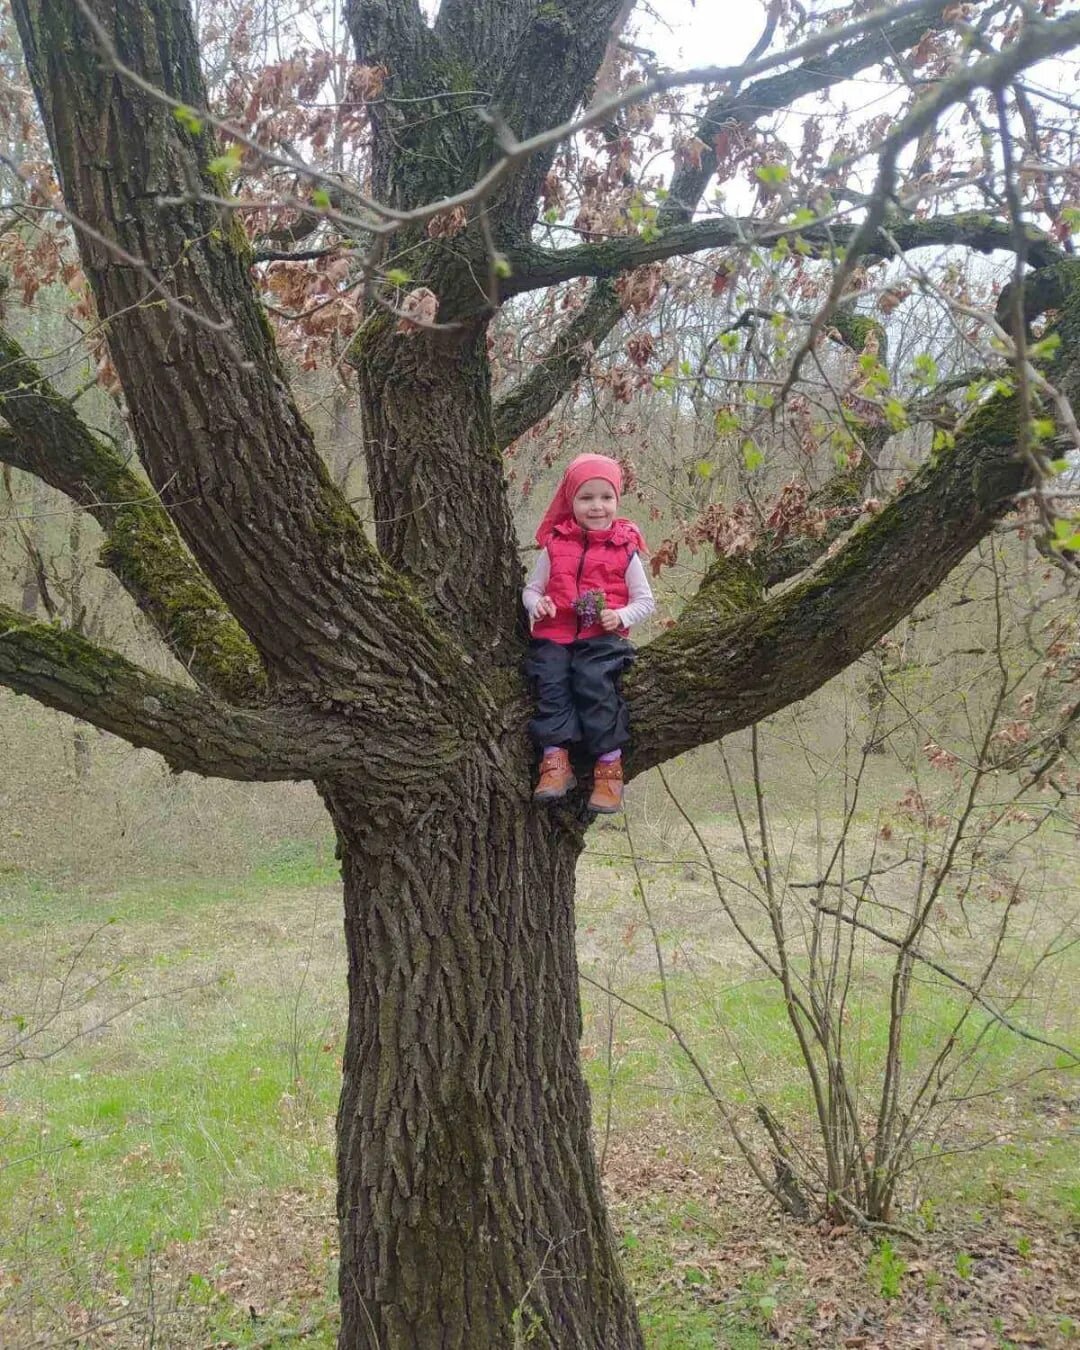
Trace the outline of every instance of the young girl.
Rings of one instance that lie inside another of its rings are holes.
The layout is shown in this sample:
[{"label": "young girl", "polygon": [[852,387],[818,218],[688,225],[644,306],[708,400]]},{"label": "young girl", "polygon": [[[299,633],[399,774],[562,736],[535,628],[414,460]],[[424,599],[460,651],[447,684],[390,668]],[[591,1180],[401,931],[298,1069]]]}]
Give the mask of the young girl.
[{"label": "young girl", "polygon": [[561,800],[576,783],[566,747],[580,742],[595,761],[593,790],[588,804],[593,812],[614,813],[622,807],[621,749],[629,740],[628,712],[618,689],[620,675],[634,658],[634,649],[626,639],[629,628],[651,614],[656,605],[639,555],[645,541],[632,521],[615,517],[623,480],[619,463],[603,455],[584,454],[571,461],[535,535],[541,551],[522,597],[533,626],[526,673],[536,693],[537,707],[529,732],[543,750],[540,778],[533,797],[539,801]]}]

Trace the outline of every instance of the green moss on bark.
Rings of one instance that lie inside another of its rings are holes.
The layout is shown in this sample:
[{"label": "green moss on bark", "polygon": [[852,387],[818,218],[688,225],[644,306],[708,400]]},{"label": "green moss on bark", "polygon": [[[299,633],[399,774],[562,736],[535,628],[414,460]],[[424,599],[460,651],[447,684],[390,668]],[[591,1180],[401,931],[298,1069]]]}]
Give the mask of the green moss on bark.
[{"label": "green moss on bark", "polygon": [[710,615],[716,617],[727,618],[749,610],[761,603],[764,598],[764,587],[760,573],[754,565],[744,559],[719,556],[710,566],[697,592],[683,610],[682,617],[691,619]]},{"label": "green moss on bark", "polygon": [[255,650],[182,543],[171,520],[149,485],[134,473],[114,446],[94,436],[14,339],[0,329],[0,410],[12,428],[13,438],[2,457],[68,495],[92,514],[106,535],[99,561],[110,569],[156,627],[177,659],[199,680],[227,698],[243,702],[257,701],[265,691],[265,676]]},{"label": "green moss on bark", "polygon": [[858,313],[850,309],[840,308],[831,315],[830,324],[840,335],[845,345],[858,354],[864,351],[868,340],[872,335],[876,337],[878,344],[878,358],[881,363],[885,363],[887,346],[884,328],[879,321],[869,316]]},{"label": "green moss on bark", "polygon": [[257,701],[266,691],[266,676],[254,648],[185,550],[162,509],[137,505],[118,510],[101,552],[101,563],[110,569],[136,599],[178,659],[224,697],[242,703]]}]

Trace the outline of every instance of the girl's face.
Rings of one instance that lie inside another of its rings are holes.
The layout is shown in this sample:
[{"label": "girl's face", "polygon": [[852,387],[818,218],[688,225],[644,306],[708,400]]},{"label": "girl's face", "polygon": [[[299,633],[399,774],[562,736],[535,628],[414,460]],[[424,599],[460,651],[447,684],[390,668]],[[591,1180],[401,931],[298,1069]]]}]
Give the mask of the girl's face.
[{"label": "girl's face", "polygon": [[578,489],[574,496],[572,503],[574,518],[579,525],[588,530],[599,530],[608,528],[614,520],[618,502],[618,498],[614,488],[606,479],[595,478],[586,481]]}]

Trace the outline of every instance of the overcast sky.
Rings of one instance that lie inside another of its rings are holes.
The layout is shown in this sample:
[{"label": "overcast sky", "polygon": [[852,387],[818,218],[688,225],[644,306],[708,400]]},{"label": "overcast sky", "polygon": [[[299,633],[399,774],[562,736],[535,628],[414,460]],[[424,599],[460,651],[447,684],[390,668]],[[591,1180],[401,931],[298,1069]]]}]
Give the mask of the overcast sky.
[{"label": "overcast sky", "polygon": [[713,0],[654,0],[653,7],[659,17],[656,21],[643,12],[633,17],[631,27],[641,44],[654,49],[663,64],[675,67],[708,64],[732,64],[742,59],[754,44],[764,25],[764,8],[757,0],[743,0],[739,3],[718,4]]}]

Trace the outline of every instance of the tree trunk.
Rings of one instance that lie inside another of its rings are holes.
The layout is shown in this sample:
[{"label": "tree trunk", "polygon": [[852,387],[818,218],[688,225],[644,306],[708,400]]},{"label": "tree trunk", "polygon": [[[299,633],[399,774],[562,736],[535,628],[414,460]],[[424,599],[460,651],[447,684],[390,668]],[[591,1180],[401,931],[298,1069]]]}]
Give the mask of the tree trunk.
[{"label": "tree trunk", "polygon": [[41,553],[44,538],[43,515],[45,508],[45,486],[38,478],[32,477],[31,482],[31,497],[28,521],[26,527],[26,546],[21,593],[20,609],[23,614],[36,615],[40,598],[39,570]]},{"label": "tree trunk", "polygon": [[[84,636],[86,631],[86,608],[83,596],[83,587],[85,563],[82,547],[82,511],[77,507],[73,510],[69,527],[70,581],[70,602],[69,627],[74,632]],[[91,760],[89,737],[89,725],[84,719],[74,719],[72,730],[73,762],[76,782],[85,783],[90,776]]]},{"label": "tree trunk", "polygon": [[518,545],[507,500],[504,466],[492,426],[486,319],[402,337],[388,316],[377,316],[364,325],[348,357],[357,374],[362,409],[368,479],[376,517],[376,537],[381,556],[414,580],[444,623],[461,633],[473,655],[486,661],[501,654],[517,668],[522,652],[512,642],[522,620]]},{"label": "tree trunk", "polygon": [[324,785],[343,860],[350,1011],[338,1132],[343,1350],[514,1350],[638,1350],[642,1342],[632,1298],[619,1269],[593,1154],[589,1099],[579,1060],[580,1012],[574,924],[574,878],[585,822],[570,811],[537,811],[530,802],[531,759],[523,727],[529,710],[521,686],[520,566],[490,414],[485,320],[403,337],[381,316],[368,321],[351,353],[365,418],[367,464],[381,554],[416,582],[431,609],[461,634],[489,689],[504,699],[506,723],[484,733],[456,766],[392,796],[352,782]]},{"label": "tree trunk", "polygon": [[520,1344],[553,1350],[636,1350],[643,1345],[631,1296],[619,1271],[592,1150],[589,1099],[577,1054],[581,1026],[574,926],[574,874],[584,829],[568,811],[540,812],[529,804],[521,755],[487,746],[422,794],[378,801],[340,784],[322,786],[337,831],[344,875],[350,1014],[338,1128],[338,1205],[341,1241],[341,1350],[508,1350]]}]

